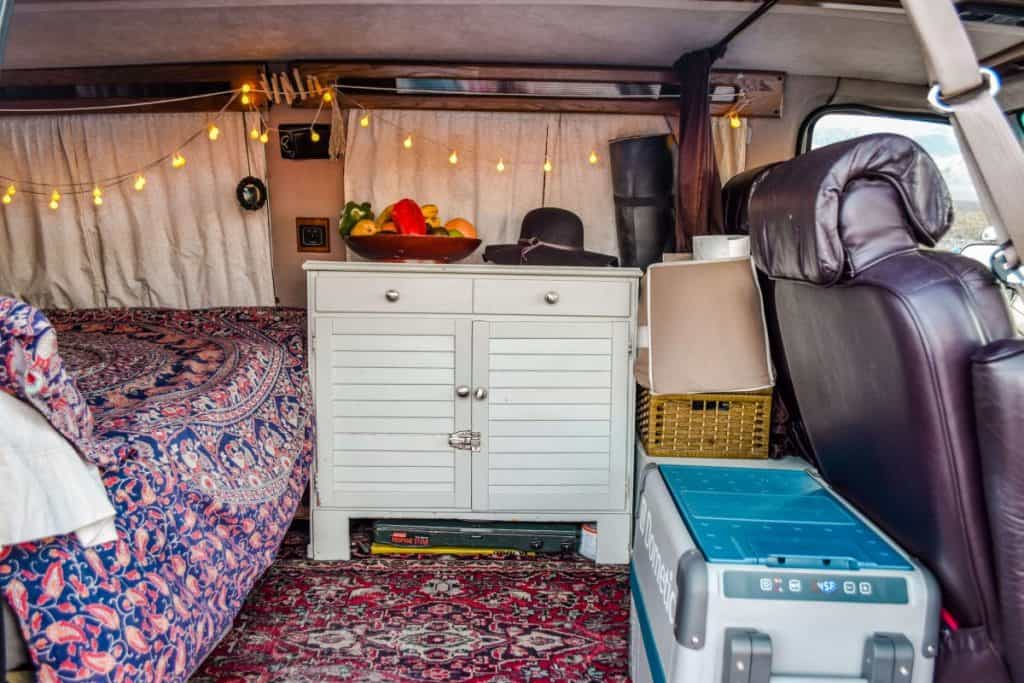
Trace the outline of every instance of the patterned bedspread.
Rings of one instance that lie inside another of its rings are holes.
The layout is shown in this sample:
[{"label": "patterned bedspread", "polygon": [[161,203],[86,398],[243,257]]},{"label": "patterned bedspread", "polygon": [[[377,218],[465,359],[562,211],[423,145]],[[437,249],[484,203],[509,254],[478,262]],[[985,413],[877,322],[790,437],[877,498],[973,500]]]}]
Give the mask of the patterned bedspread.
[{"label": "patterned bedspread", "polygon": [[312,396],[305,369],[305,312],[292,309],[216,309],[190,312],[162,310],[94,310],[51,313],[64,363],[94,412],[94,440],[115,462],[100,469],[117,514],[118,541],[85,550],[70,536],[0,549],[0,588],[19,619],[29,650],[38,663],[40,680],[184,681],[229,629],[248,592],[273,559],[306,486],[314,443]]}]

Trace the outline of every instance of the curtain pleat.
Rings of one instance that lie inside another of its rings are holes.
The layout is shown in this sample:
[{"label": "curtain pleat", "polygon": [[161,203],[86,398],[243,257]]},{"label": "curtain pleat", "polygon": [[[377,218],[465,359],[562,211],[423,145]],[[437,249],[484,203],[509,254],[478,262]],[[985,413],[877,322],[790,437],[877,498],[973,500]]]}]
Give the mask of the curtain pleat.
[{"label": "curtain pleat", "polygon": [[[235,186],[249,171],[245,146],[250,146],[252,176],[265,177],[264,146],[250,143],[240,114],[226,114],[217,122],[221,136],[212,142],[204,133],[180,150],[174,147],[205,126],[211,114],[75,115],[0,118],[0,173],[20,179],[64,183],[100,180],[126,174],[155,159],[179,151],[187,158],[185,167],[175,170],[168,160],[144,172],[147,182],[143,191],[135,191],[131,179],[103,190],[103,204],[95,207],[90,187],[82,194],[64,193],[58,210],[48,209],[50,187],[21,185],[14,199],[0,214],[0,290],[44,307],[154,306],[188,308],[234,305],[271,305],[274,300],[266,209],[254,212],[242,210],[235,198]],[[36,189],[44,196],[29,196],[29,189]]]},{"label": "curtain pleat", "polygon": [[749,133],[748,122],[747,118],[741,118],[739,127],[734,128],[728,117],[712,117],[712,133],[719,177],[723,184],[734,176],[746,169],[747,142]]},{"label": "curtain pleat", "polygon": [[713,48],[687,53],[673,65],[679,79],[680,92],[677,215],[677,251],[692,252],[692,236],[723,233],[721,187],[712,139],[709,88],[711,67],[717,57]]}]

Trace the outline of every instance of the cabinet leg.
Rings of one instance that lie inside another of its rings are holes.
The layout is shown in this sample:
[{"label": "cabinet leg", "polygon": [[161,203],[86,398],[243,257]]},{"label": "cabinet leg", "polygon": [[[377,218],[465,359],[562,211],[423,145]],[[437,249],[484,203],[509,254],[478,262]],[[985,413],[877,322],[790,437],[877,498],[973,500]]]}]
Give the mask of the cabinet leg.
[{"label": "cabinet leg", "polygon": [[350,519],[344,512],[329,510],[320,510],[314,509],[311,516],[311,541],[308,557],[315,560],[346,561],[351,560],[350,531]]},{"label": "cabinet leg", "polygon": [[631,519],[629,515],[616,515],[599,519],[597,523],[597,550],[596,563],[601,564],[628,564],[630,560],[630,539]]}]

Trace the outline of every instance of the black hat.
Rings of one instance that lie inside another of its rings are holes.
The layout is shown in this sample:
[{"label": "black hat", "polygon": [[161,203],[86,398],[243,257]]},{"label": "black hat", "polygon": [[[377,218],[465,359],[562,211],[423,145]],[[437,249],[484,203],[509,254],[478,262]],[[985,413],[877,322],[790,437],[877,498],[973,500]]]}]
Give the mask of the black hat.
[{"label": "black hat", "polygon": [[518,244],[489,245],[482,256],[484,260],[492,263],[510,265],[606,266],[618,266],[618,257],[583,250],[584,228],[582,221],[575,213],[559,208],[545,207],[529,211],[523,219]]}]

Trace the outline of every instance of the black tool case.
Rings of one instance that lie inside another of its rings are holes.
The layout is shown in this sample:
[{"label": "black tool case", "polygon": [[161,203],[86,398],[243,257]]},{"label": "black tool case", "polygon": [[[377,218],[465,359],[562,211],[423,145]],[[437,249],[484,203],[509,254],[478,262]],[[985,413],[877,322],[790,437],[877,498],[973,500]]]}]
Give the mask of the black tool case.
[{"label": "black tool case", "polygon": [[375,543],[411,548],[416,547],[427,549],[441,547],[477,548],[486,549],[507,549],[543,553],[558,553],[576,550],[580,528],[577,524],[547,523],[472,522],[439,520],[377,520],[373,526]]}]

